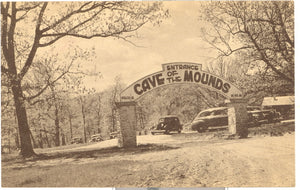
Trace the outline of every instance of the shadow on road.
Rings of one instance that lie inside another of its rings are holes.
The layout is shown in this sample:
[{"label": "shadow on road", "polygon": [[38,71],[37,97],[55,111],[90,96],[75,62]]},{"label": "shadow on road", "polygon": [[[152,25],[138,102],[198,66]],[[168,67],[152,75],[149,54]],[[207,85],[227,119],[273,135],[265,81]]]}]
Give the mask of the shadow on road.
[{"label": "shadow on road", "polygon": [[130,155],[139,154],[147,152],[163,151],[168,150],[174,149],[178,149],[180,147],[173,147],[164,145],[150,144],[143,144],[145,145],[140,145],[136,147],[130,148],[124,148],[114,147],[104,148],[97,150],[89,150],[87,151],[85,150],[69,152],[71,151],[55,153],[48,153],[38,154],[32,158],[24,159],[19,156],[17,156],[14,158],[4,159],[6,158],[2,157],[2,162],[6,162],[23,163],[28,161],[33,162],[31,161],[45,160],[49,160],[61,158],[73,158],[77,159],[82,158],[97,158],[110,157],[116,155]]}]

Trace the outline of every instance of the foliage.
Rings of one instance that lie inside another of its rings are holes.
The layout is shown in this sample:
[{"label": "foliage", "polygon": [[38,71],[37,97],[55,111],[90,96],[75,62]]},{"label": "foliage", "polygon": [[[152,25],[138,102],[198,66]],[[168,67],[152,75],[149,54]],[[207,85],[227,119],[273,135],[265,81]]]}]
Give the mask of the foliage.
[{"label": "foliage", "polygon": [[[66,37],[72,37],[88,39],[96,37],[114,37],[128,41],[128,38],[132,36],[132,32],[137,30],[147,23],[159,24],[162,18],[167,16],[168,12],[164,10],[159,2],[131,2],[115,1],[111,2],[101,1],[96,2],[1,2],[1,49],[3,57],[1,57],[1,64],[2,76],[5,76],[7,85],[11,89],[14,101],[18,123],[21,146],[21,156],[28,157],[35,155],[31,142],[31,132],[28,123],[26,100],[31,100],[39,96],[57,80],[55,80],[49,83],[50,78],[47,79],[48,82],[44,87],[36,86],[37,93],[29,97],[24,92],[24,87],[26,90],[26,83],[23,78],[35,78],[33,77],[28,77],[28,73],[35,63],[39,63],[37,56],[41,48],[53,45],[59,40]],[[56,79],[62,78],[64,71]],[[72,63],[72,59],[65,62]]]},{"label": "foliage", "polygon": [[163,88],[159,88],[146,94],[138,102],[143,111],[143,115],[145,115],[145,121],[146,128],[149,128],[156,124],[157,124],[159,118],[165,115],[176,115],[179,117],[182,124],[190,123],[199,112],[204,109],[211,107],[218,106],[219,104],[224,102],[224,98],[207,89],[204,89],[196,85],[179,84],[175,85],[166,86]]},{"label": "foliage", "polygon": [[[234,80],[247,90],[246,94],[255,93],[265,90],[267,94],[282,94],[293,93],[294,87],[294,1],[224,1],[222,2],[208,2],[203,6],[201,19],[211,26],[207,25],[202,29],[203,39],[219,52],[219,63],[226,62],[241,66],[242,70],[242,74],[239,79]],[[230,64],[229,68],[239,71],[235,69]],[[270,93],[270,88],[274,89]],[[253,78],[256,81],[251,81]],[[249,77],[251,80],[247,80]]]}]

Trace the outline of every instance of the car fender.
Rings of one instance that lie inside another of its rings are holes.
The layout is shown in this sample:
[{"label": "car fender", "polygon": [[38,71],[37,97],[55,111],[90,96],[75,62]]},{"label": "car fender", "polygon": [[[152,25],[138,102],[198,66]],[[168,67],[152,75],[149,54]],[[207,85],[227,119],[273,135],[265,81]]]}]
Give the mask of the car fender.
[{"label": "car fender", "polygon": [[204,125],[205,123],[205,121],[203,120],[196,120],[198,121],[193,121],[191,124],[193,130],[197,130],[197,128]]}]

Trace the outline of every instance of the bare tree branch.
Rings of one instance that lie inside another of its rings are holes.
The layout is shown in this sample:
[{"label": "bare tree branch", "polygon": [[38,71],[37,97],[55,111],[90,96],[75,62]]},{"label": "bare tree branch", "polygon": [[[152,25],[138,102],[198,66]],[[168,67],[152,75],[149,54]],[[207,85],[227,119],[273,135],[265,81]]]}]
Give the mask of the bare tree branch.
[{"label": "bare tree branch", "polygon": [[21,80],[28,71],[32,63],[34,57],[37,51],[38,46],[40,38],[41,38],[41,33],[40,28],[42,21],[44,13],[48,4],[47,2],[45,3],[43,3],[43,5],[40,11],[37,21],[35,31],[35,36],[31,51],[30,52],[26,61],[23,67],[18,75],[18,78]]},{"label": "bare tree branch", "polygon": [[[220,53],[219,57],[222,56],[231,56],[234,52],[238,52],[245,49],[248,49],[251,56],[257,57],[266,64],[267,71],[271,70],[281,78],[293,84],[294,82],[293,70],[294,56],[294,47],[293,40],[291,40],[290,35],[293,37],[293,2],[247,2],[240,1],[236,2],[216,2],[214,7],[207,7],[205,12],[206,16],[206,21],[211,23],[215,31],[215,35],[205,33],[203,39]],[[232,37],[235,41],[235,44],[228,40],[224,35],[229,35],[229,40]],[[240,42],[241,46],[238,48],[233,49],[237,44],[236,42]]]},{"label": "bare tree branch", "polygon": [[274,65],[270,63],[268,59],[267,59],[265,54],[264,51],[261,50],[259,46],[255,40],[252,36],[251,34],[248,34],[251,40],[255,46],[259,53],[261,57],[261,58],[267,65],[269,67],[276,73],[281,77],[292,83],[294,83],[294,80],[290,78],[283,73],[278,70]]},{"label": "bare tree branch", "polygon": [[71,66],[71,64],[70,64],[67,70],[60,74],[57,78],[52,81],[50,81],[48,80],[47,84],[37,93],[36,94],[29,97],[24,98],[28,101],[29,101],[41,95],[46,89],[54,84],[64,76],[68,73],[69,73],[69,70]]},{"label": "bare tree branch", "polygon": [[[109,5],[120,4],[120,2],[86,2],[76,10],[73,11],[63,17],[51,25],[41,30],[41,33],[44,33],[56,27],[57,26],[70,18],[75,15],[88,12],[92,10],[94,10],[100,7],[107,8]],[[86,7],[91,4],[93,5],[88,8],[86,8]]]},{"label": "bare tree branch", "polygon": [[3,19],[1,23],[1,45],[3,53],[4,56],[7,61],[9,58],[8,53],[7,40],[7,36],[8,20],[8,15],[9,3],[6,4],[6,7],[5,7],[3,2],[1,2],[1,9],[2,19]]},{"label": "bare tree branch", "polygon": [[41,3],[37,2],[36,2],[31,6],[22,6],[16,9],[18,11],[25,11],[26,12],[34,9],[38,7],[38,5],[39,7]]}]

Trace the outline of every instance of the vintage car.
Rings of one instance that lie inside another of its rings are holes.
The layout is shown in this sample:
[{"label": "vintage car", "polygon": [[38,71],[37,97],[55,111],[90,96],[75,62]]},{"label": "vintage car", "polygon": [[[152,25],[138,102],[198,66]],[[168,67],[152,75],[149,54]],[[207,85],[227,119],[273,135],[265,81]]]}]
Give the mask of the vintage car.
[{"label": "vintage car", "polygon": [[83,141],[81,137],[74,137],[73,139],[72,137],[71,144],[78,144],[83,143]]},{"label": "vintage car", "polygon": [[199,132],[199,133],[203,132],[207,130],[214,129],[223,129],[228,128],[228,113],[227,115],[228,108],[226,107],[218,107],[216,108],[211,108],[200,112],[195,118],[192,122],[191,125],[192,130],[195,130]]},{"label": "vintage car", "polygon": [[[192,130],[195,130],[199,132],[199,133],[203,132],[207,130],[220,129],[224,129],[228,128],[228,108],[226,107],[219,107],[215,108],[211,108],[206,110],[201,111],[195,118],[192,122],[191,125]],[[274,122],[278,120],[278,113],[275,112],[271,110],[261,110],[257,108],[250,109],[251,111],[247,108],[248,121],[246,122],[247,127],[251,127],[256,126],[261,124]]]},{"label": "vintage car", "polygon": [[88,142],[98,142],[103,141],[103,139],[101,135],[99,134],[94,134],[96,135],[92,135],[90,141]]},{"label": "vintage car", "polygon": [[[273,123],[279,121],[280,121],[281,117],[280,113],[275,110],[271,109],[261,109],[261,107],[257,106],[248,106],[247,108],[248,114],[250,121],[254,121],[257,124]],[[257,107],[254,109],[252,108]]]},{"label": "vintage car", "polygon": [[169,115],[167,116],[162,117],[159,119],[159,123],[155,126],[151,128],[151,134],[162,133],[168,134],[172,131],[177,131],[175,132],[181,133],[182,129],[182,124],[181,126],[180,121],[178,117],[173,115]]},{"label": "vintage car", "polygon": [[114,131],[116,132],[112,132],[108,135],[110,135],[110,139],[114,139],[118,137],[119,131]]}]

